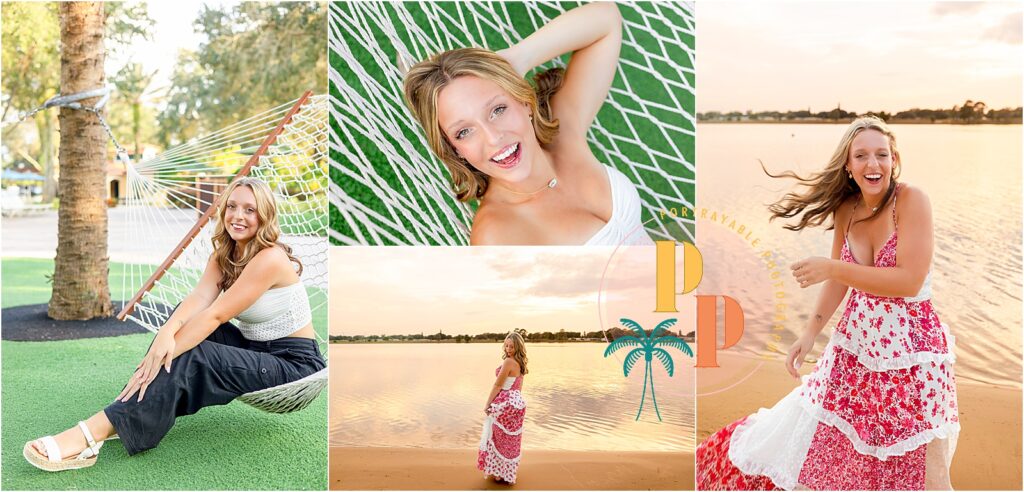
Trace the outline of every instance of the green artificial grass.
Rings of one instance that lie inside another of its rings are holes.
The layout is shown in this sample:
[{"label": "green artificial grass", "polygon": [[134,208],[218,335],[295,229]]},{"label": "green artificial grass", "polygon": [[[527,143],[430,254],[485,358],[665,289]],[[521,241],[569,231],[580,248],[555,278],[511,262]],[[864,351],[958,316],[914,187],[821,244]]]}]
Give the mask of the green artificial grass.
[{"label": "green artificial grass", "polygon": [[[541,18],[552,18],[579,5],[578,1],[552,4],[438,2],[429,5],[407,3],[355,4],[337,1],[331,5],[331,36],[340,35],[340,46],[350,47],[350,56],[330,46],[329,62],[341,80],[330,79],[329,88],[333,106],[331,122],[332,139],[341,145],[331,147],[330,179],[350,198],[383,217],[396,221],[394,226],[369,216],[350,223],[335,203],[330,203],[330,228],[338,234],[331,237],[332,243],[342,245],[342,238],[371,238],[369,224],[400,237],[421,225],[424,215],[445,216],[440,209],[457,207],[453,194],[436,197],[412,186],[401,170],[411,162],[426,160],[436,166],[443,177],[449,174],[421,141],[421,132],[402,102],[401,86],[396,87],[392,72],[381,66],[380,55],[386,63],[396,59],[397,48],[391,36],[396,36],[407,46],[423,46],[412,38],[431,37],[431,46],[504,48],[534,32]],[[685,87],[695,87],[693,60],[684,48],[694,49],[693,20],[652,1],[619,4],[625,27],[619,69],[612,87],[632,93],[635,97],[613,97],[620,108],[606,102],[595,119],[604,129],[591,132],[591,147],[597,159],[624,172],[632,181],[642,180],[641,199],[655,209],[666,211],[692,206],[695,199],[695,171],[682,165],[679,158],[695,164],[695,95]],[[692,217],[667,222],[656,210],[645,208],[641,216],[652,232],[665,227],[674,240],[692,239],[695,227]],[[466,244],[464,234],[442,220],[444,241],[424,235],[404,241],[434,244]],[[376,173],[373,183],[385,183],[402,195],[382,198],[362,179],[352,179],[346,172],[362,175],[369,165]],[[384,121],[401,114],[385,132],[368,132],[365,126],[379,124],[365,117],[368,110]],[[347,92],[391,106],[370,108],[348,102]],[[486,20],[496,15],[511,22],[512,33],[480,20],[473,12]],[[394,214],[386,199],[405,205],[410,213]],[[395,24],[397,33],[386,33],[377,18]],[[382,91],[394,92],[391,100],[370,96]],[[398,155],[393,169],[384,148]],[[656,167],[674,178],[669,179],[642,166]],[[669,123],[664,133],[651,120]],[[400,243],[381,236],[379,244]],[[647,106],[648,117],[640,100],[655,103]],[[639,163],[635,176],[629,162]],[[543,70],[556,64],[551,61],[536,70]],[[444,12],[435,18],[432,12],[437,8]],[[666,63],[662,57],[670,58],[677,66]],[[673,28],[687,28],[688,34]]]},{"label": "green artificial grass", "polygon": [[[31,466],[22,456],[23,443],[35,438],[55,434],[94,414],[114,399],[144,354],[152,335],[145,334],[116,337],[44,342],[2,342],[2,474],[0,488],[7,490],[129,490],[136,489],[191,490],[229,489],[242,490],[327,490],[327,398],[324,394],[303,411],[280,415],[264,413],[238,402],[204,409],[194,415],[181,418],[158,447],[129,458],[118,440],[110,441],[103,447],[97,465],[87,469],[47,474]],[[53,261],[3,258],[2,307],[48,302],[50,292],[45,275],[53,271]],[[314,313],[314,324],[321,334],[326,330],[326,307]],[[111,265],[111,281],[120,279],[120,265]]]}]

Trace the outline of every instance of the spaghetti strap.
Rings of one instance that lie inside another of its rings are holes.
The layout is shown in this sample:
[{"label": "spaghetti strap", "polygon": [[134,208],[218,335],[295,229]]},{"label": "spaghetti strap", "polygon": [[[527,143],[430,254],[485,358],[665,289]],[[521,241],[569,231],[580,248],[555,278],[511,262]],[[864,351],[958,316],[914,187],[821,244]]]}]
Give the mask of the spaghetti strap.
[{"label": "spaghetti strap", "polygon": [[896,202],[897,196],[901,186],[901,184],[897,184],[894,191],[893,195],[892,216],[893,221],[894,225],[894,228],[898,228],[898,225],[896,215]]},{"label": "spaghetti strap", "polygon": [[844,239],[848,239],[849,230],[852,226],[853,220],[854,219],[857,206],[859,204],[859,200],[855,200],[853,207],[851,211],[851,215],[846,228],[844,235]]}]

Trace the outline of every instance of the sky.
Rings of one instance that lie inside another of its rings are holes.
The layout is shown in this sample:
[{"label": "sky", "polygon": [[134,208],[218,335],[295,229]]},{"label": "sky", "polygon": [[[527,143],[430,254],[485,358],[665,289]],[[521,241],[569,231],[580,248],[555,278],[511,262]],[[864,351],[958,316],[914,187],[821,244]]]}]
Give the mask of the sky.
[{"label": "sky", "polygon": [[159,109],[162,103],[153,93],[167,88],[177,60],[177,56],[180,50],[196,50],[205,37],[195,32],[193,23],[204,4],[215,8],[232,2],[216,1],[179,0],[174,2],[164,1],[147,1],[150,17],[155,21],[150,40],[138,40],[128,49],[107,61],[108,75],[112,75],[130,60],[143,64],[146,73],[157,72],[150,86],[148,101]]},{"label": "sky", "polygon": [[[433,334],[442,331],[447,334],[503,333],[521,327],[531,332],[596,331],[620,325],[617,320],[627,316],[649,329],[662,320],[675,316],[685,334],[693,329],[687,316],[654,313],[654,248],[552,247],[356,247],[331,248],[330,267],[330,335]],[[678,308],[685,312],[686,301],[681,301]],[[677,263],[682,264],[681,252]]]},{"label": "sky", "polygon": [[698,2],[695,7],[697,16],[697,111],[829,110],[840,104],[843,109],[857,112],[892,111],[914,108],[949,108],[968,99],[984,101],[990,108],[1019,107],[1022,99],[1022,14],[1024,2]]}]

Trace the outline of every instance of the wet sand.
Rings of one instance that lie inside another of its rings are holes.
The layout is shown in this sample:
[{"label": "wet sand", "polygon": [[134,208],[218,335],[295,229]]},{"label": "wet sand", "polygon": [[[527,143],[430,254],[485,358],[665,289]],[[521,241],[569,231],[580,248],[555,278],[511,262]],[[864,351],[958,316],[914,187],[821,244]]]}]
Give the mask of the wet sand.
[{"label": "wet sand", "polygon": [[518,472],[518,479],[514,487],[483,479],[483,474],[475,468],[477,450],[470,449],[370,448],[332,447],[330,451],[330,466],[329,487],[333,490],[440,490],[651,490],[692,490],[694,482],[693,453],[653,452],[627,452],[541,451],[525,450]]}]

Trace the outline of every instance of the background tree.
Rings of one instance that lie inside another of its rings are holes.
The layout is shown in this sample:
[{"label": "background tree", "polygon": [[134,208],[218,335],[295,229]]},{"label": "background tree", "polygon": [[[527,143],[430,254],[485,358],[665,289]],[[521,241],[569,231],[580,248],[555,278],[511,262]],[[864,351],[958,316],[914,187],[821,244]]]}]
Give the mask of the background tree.
[{"label": "background tree", "polygon": [[[30,111],[59,92],[60,74],[60,30],[56,3],[18,2],[3,2],[2,7],[2,68],[3,74],[2,91],[3,121],[7,121],[18,113]],[[15,156],[35,167],[44,177],[42,201],[48,204],[55,197],[57,186],[56,177],[58,165],[56,155],[59,139],[56,113],[51,110],[38,113],[32,118],[35,128],[35,135],[29,135],[22,127],[13,132],[9,127],[4,128],[3,145]],[[154,22],[148,15],[147,3],[108,2],[103,4],[107,20],[105,30],[110,50],[116,53],[129,49],[134,40],[147,37]],[[116,132],[128,127],[116,124],[125,106],[116,94],[107,108],[111,113],[111,122]],[[145,134],[146,120],[143,115],[141,133]],[[8,159],[4,165],[14,162]],[[154,117],[150,114],[151,123]]]},{"label": "background tree", "polygon": [[148,91],[156,71],[146,73],[142,65],[134,62],[129,62],[112,78],[117,90],[112,104],[128,106],[129,111],[119,111],[109,119],[116,136],[123,134],[119,130],[127,128],[132,150],[132,159],[137,160],[141,158],[143,141],[154,141],[156,133],[155,122],[156,113],[143,103],[144,96],[150,95]]},{"label": "background tree", "polygon": [[[95,115],[84,111],[61,107],[59,115],[61,140],[60,153],[61,175],[58,188],[61,205],[58,212],[58,241],[52,292],[48,312],[51,318],[64,320],[109,317],[112,312],[108,283],[107,222],[105,198],[105,169],[108,138]],[[102,87],[105,83],[104,64],[104,33],[105,19],[102,2],[71,2],[59,4],[61,54],[60,89],[61,94],[73,94]],[[87,99],[86,104],[95,102]]]},{"label": "background tree", "polygon": [[[56,3],[4,2],[0,8],[3,17],[2,28],[2,62],[3,80],[2,87],[3,121],[7,121],[12,112],[29,110],[38,106],[46,99],[56,94],[59,81],[59,27],[56,18]],[[55,168],[56,164],[56,116],[49,111],[37,114],[34,118],[36,138],[31,138],[21,127],[16,133],[4,128],[3,143],[11,153],[30,163],[44,178],[42,200],[48,204],[56,194]]]},{"label": "background tree", "polygon": [[159,138],[164,145],[171,146],[203,133],[226,126],[250,115],[295,99],[305,90],[310,89],[318,93],[326,93],[326,50],[322,42],[309,42],[324,39],[327,9],[315,2],[275,3],[246,2],[224,7],[203,7],[193,26],[207,39],[193,52],[183,52],[171,77],[171,86],[167,93],[167,106],[159,116]]}]

